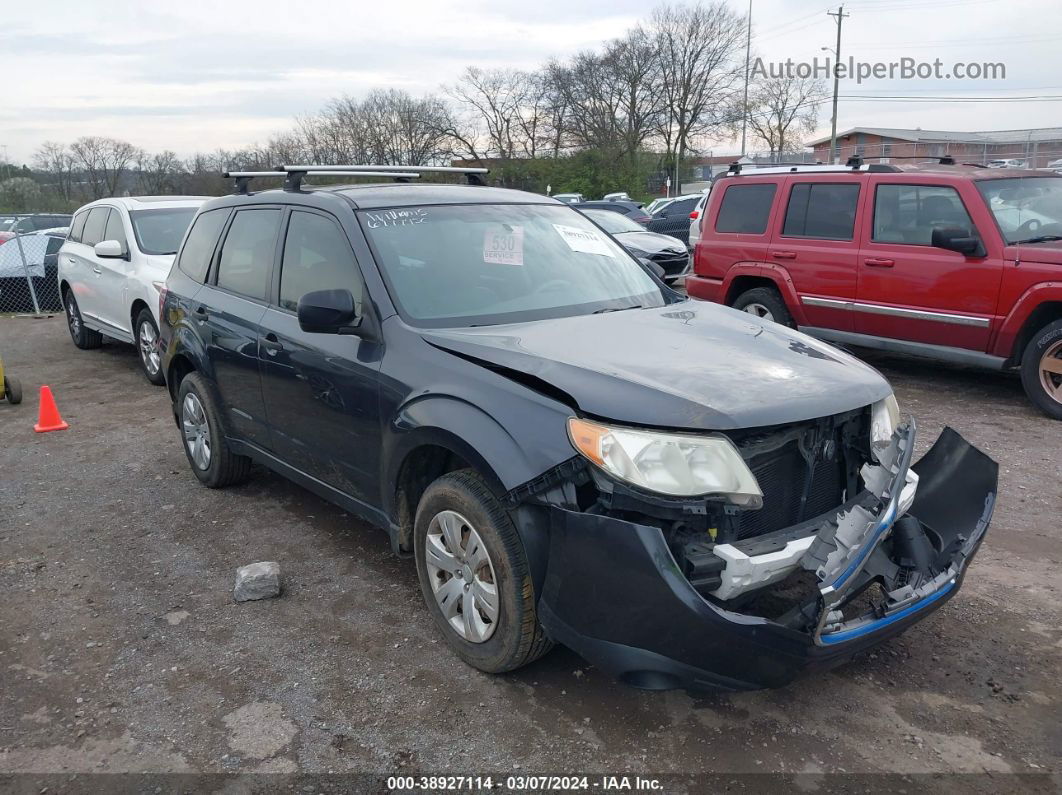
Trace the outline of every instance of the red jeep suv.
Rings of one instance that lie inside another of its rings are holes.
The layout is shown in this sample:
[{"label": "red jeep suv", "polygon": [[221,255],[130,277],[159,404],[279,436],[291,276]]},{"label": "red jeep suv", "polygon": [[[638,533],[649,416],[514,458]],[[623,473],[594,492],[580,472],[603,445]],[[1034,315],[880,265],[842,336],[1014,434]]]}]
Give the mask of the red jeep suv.
[{"label": "red jeep suv", "polygon": [[781,167],[742,172],[737,165],[717,182],[707,201],[693,269],[685,284],[690,296],[723,303],[832,342],[888,350],[998,369],[1019,369],[1028,398],[1050,416],[1062,420],[1062,176],[1021,169],[1003,169],[949,164],[859,164],[840,166]]}]

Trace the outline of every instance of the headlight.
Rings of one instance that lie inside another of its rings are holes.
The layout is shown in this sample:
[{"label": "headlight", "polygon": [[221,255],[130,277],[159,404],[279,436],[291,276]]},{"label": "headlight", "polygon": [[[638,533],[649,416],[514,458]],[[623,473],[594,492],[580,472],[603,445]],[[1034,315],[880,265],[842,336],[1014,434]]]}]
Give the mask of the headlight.
[{"label": "headlight", "polygon": [[737,505],[748,508],[761,508],[762,493],[755,478],[731,441],[725,437],[671,434],[604,426],[577,418],[570,418],[568,424],[571,441],[578,451],[602,469],[619,479],[652,492],[676,496],[718,495]]},{"label": "headlight", "polygon": [[889,446],[893,433],[900,422],[900,409],[893,393],[872,405],[870,438],[871,450],[875,458]]}]

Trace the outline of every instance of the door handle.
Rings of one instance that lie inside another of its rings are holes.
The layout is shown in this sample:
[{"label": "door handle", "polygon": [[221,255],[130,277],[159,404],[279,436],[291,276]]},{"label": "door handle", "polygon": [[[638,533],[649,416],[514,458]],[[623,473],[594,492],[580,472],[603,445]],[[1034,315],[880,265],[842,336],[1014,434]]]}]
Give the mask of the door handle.
[{"label": "door handle", "polygon": [[278,337],[274,333],[270,332],[260,339],[260,345],[270,357],[274,356],[279,352],[283,350],[283,346],[280,342]]},{"label": "door handle", "polygon": [[771,256],[780,259],[796,259],[796,253],[788,251],[777,251],[775,252],[771,252]]},{"label": "door handle", "polygon": [[894,266],[894,260],[881,258],[866,258],[864,261],[867,266],[874,267],[881,267],[890,268]]},{"label": "door handle", "polygon": [[102,273],[101,269],[97,266],[93,266],[93,269],[92,269],[95,274],[100,274]]}]

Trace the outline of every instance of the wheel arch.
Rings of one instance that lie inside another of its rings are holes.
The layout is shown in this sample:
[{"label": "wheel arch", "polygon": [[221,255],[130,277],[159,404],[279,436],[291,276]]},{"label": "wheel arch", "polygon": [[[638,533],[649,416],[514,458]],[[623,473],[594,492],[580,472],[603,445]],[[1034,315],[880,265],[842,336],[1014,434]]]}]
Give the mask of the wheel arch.
[{"label": "wheel arch", "polygon": [[1051,323],[1062,319],[1062,296],[1059,299],[1045,302],[1040,304],[1033,310],[1022,324],[1016,336],[1008,363],[1012,365],[1020,365],[1026,348],[1037,332]]}]

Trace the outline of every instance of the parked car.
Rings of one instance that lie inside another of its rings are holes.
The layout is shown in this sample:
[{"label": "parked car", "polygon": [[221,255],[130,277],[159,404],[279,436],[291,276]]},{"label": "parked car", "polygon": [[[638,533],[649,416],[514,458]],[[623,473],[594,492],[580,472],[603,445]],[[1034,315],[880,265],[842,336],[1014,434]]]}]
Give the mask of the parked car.
[{"label": "parked car", "polygon": [[686,247],[672,237],[650,231],[623,215],[594,208],[587,209],[579,207],[580,211],[612,236],[630,253],[637,258],[647,260],[659,266],[662,273],[661,278],[668,284],[673,284],[687,274],[692,257]]},{"label": "parked car", "polygon": [[702,194],[690,216],[688,247],[693,250],[699,238],[701,221],[709,192],[707,188]]},{"label": "parked car", "polygon": [[697,202],[701,199],[701,194],[688,194],[678,196],[670,203],[653,215],[646,226],[650,231],[670,236],[682,242],[685,248],[689,238],[689,229],[690,215],[696,207]]},{"label": "parked car", "polygon": [[61,227],[69,226],[72,216],[67,214],[26,214],[28,215],[6,216],[0,219],[0,243],[17,235]]},{"label": "parked car", "polygon": [[627,192],[616,192],[605,194],[602,198],[603,201],[612,201],[619,200],[630,201],[631,198]]},{"label": "parked car", "polygon": [[646,213],[651,216],[655,213],[674,200],[674,196],[669,198],[657,198],[652,200],[649,204],[644,207]]},{"label": "parked car", "polygon": [[622,200],[613,200],[609,201],[586,201],[579,203],[579,209],[599,209],[623,215],[644,226],[650,222],[651,218],[644,210],[641,203]]},{"label": "parked car", "polygon": [[576,204],[584,201],[583,195],[579,193],[561,193],[553,195],[553,198],[559,201],[569,204]]},{"label": "parked car", "polygon": [[143,370],[150,383],[164,384],[158,345],[158,321],[159,292],[181,240],[204,197],[167,196],[102,199],[79,208],[73,219],[68,238],[60,250],[58,266],[59,293],[65,310],[71,339],[78,348],[87,349],[99,347],[104,336],[137,345]]},{"label": "parked car", "polygon": [[912,469],[915,423],[903,421],[889,385],[873,367],[808,336],[727,308],[679,297],[576,209],[531,193],[472,185],[400,184],[302,188],[296,179],[288,189],[228,196],[203,204],[180,249],[161,298],[164,366],[179,434],[192,472],[207,487],[222,487],[246,478],[255,460],[388,532],[394,550],[413,554],[426,607],[452,651],[483,672],[513,671],[561,642],[631,685],[650,688],[749,688],[783,685],[802,671],[838,665],[922,619],[954,595],[987,528],[996,490],[996,464],[949,429]]},{"label": "parked car", "polygon": [[800,329],[825,340],[1019,372],[1030,400],[1049,415],[1062,420],[1062,178],[1024,171],[945,165],[874,165],[869,167],[760,171],[728,177],[712,189],[695,254],[694,273],[685,281],[689,295],[722,303]]},{"label": "parked car", "polygon": [[62,227],[21,234],[18,241],[10,240],[0,243],[0,311],[13,312],[57,311],[62,308],[55,290],[57,267],[57,254],[64,242],[69,229]]},{"label": "parked car", "polygon": [[995,159],[987,162],[986,167],[991,168],[1025,168],[1027,164],[1025,160],[1019,159]]}]

